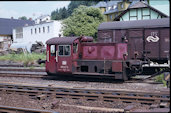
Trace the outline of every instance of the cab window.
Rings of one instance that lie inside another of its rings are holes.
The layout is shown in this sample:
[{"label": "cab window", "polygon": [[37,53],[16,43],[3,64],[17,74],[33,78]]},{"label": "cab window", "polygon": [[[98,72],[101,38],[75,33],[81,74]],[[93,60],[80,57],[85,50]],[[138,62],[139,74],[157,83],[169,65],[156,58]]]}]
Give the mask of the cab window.
[{"label": "cab window", "polygon": [[50,52],[51,56],[55,56],[55,48],[56,50],[55,45],[51,45],[50,48]]},{"label": "cab window", "polygon": [[60,45],[58,46],[59,50],[59,54],[57,55],[62,56],[69,56],[70,54],[70,45]]}]

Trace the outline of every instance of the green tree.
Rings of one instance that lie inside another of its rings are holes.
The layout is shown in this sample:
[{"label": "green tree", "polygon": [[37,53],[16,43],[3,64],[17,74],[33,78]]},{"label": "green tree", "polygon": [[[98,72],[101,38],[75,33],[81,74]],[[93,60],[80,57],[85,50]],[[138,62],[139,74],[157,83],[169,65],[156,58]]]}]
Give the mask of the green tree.
[{"label": "green tree", "polygon": [[63,19],[67,17],[67,11],[65,7],[63,8],[62,9],[61,19]]},{"label": "green tree", "polygon": [[18,19],[25,20],[27,20],[27,17],[25,16],[21,16],[23,17],[19,17]]},{"label": "green tree", "polygon": [[51,15],[51,19],[54,20],[59,20],[64,19],[70,16],[75,8],[77,8],[81,5],[90,6],[95,4],[99,2],[100,1],[71,1],[69,5],[68,4],[68,8],[65,8],[65,7],[58,9],[60,10],[57,9],[56,11],[52,11]]},{"label": "green tree", "polygon": [[62,22],[62,29],[64,36],[68,36],[73,35],[78,36],[82,35],[95,37],[93,38],[96,39],[97,37],[97,28],[101,22],[102,23],[104,20],[104,14],[103,16],[100,10],[101,9],[91,7],[87,7],[82,5],[77,8],[75,9],[74,10],[71,16],[70,16]]},{"label": "green tree", "polygon": [[56,20],[56,11],[52,11],[51,14],[51,18],[52,20]]},{"label": "green tree", "polygon": [[81,5],[89,6],[97,4],[99,1],[71,1],[69,5],[68,6],[68,11],[67,9],[68,13],[68,16],[70,16],[75,8],[77,8]]}]

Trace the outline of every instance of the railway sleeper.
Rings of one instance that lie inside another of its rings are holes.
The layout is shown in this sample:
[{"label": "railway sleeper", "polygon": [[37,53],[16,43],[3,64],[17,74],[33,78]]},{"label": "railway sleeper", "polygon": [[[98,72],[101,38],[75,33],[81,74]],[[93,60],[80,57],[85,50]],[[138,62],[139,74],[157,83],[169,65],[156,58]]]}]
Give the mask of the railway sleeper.
[{"label": "railway sleeper", "polygon": [[47,99],[47,95],[43,94],[42,95],[38,95],[37,98],[39,100],[45,100],[46,97]]}]

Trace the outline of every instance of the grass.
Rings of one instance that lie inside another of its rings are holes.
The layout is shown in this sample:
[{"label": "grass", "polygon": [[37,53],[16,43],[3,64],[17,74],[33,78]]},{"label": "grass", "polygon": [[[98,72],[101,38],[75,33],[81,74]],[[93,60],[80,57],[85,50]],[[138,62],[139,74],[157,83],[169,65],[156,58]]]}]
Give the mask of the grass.
[{"label": "grass", "polygon": [[156,82],[160,82],[163,83],[164,86],[166,86],[166,81],[164,79],[164,74],[161,74],[157,76],[156,75],[155,80]]},{"label": "grass", "polygon": [[[35,62],[39,59],[45,60],[46,58],[46,54],[40,53],[41,54],[33,53],[24,53],[26,54],[22,53],[20,54],[10,54],[2,56],[0,56],[0,60],[7,60],[17,62],[21,62],[25,65],[23,66],[27,66],[29,64],[34,64],[34,62]],[[41,66],[43,66],[42,64]]]}]

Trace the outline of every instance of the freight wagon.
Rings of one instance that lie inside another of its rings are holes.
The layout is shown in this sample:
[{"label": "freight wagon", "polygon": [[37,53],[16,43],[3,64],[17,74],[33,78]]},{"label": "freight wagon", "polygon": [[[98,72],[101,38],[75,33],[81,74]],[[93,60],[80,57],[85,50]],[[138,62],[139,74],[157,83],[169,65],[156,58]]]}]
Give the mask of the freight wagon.
[{"label": "freight wagon", "polygon": [[142,71],[147,74],[151,74],[155,72],[161,70],[159,69],[163,68],[167,70],[170,69],[170,18],[164,18],[160,19],[147,20],[129,21],[109,22],[105,22],[99,25],[98,30],[98,42],[107,43],[115,43],[126,42],[128,45],[128,57],[128,61],[127,65],[130,70],[134,72],[131,73],[137,73],[133,70],[141,71],[142,73]]}]

